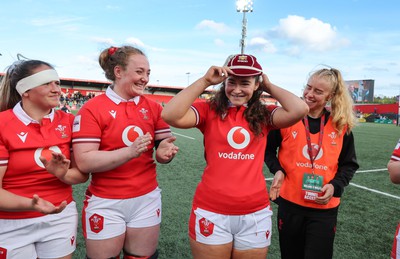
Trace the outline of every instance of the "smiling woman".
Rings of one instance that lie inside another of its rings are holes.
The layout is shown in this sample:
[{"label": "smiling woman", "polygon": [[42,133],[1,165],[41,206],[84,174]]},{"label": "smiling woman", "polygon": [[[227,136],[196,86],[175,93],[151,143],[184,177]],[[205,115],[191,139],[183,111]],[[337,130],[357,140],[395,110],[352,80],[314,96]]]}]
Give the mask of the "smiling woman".
[{"label": "smiling woman", "polygon": [[[204,135],[205,158],[207,163],[201,180],[195,192],[189,223],[189,235],[192,254],[194,258],[266,258],[271,239],[271,221],[272,213],[265,181],[262,170],[266,137],[269,131],[276,127],[287,127],[301,119],[308,111],[306,104],[293,94],[271,83],[255,57],[251,55],[240,54],[229,56],[224,67],[211,66],[204,76],[180,92],[167,103],[161,115],[170,125],[180,128],[198,128]],[[220,88],[208,102],[195,102],[196,99],[208,86],[221,84]],[[272,95],[281,103],[282,107],[264,105],[260,98],[264,90]]]},{"label": "smiling woman", "polygon": [[50,64],[37,60],[17,61],[9,67],[2,80],[0,90],[0,229],[0,241],[2,254],[6,254],[10,258],[57,258],[70,259],[76,246],[76,238],[78,218],[76,206],[73,200],[71,184],[87,181],[87,175],[83,175],[75,168],[69,168],[73,163],[70,152],[71,146],[73,115],[53,109],[59,104],[59,97],[61,92],[57,73]]},{"label": "smiling woman", "polygon": [[[85,103],[78,113],[74,122],[73,137],[73,148],[79,168],[92,175],[92,181],[88,187],[83,214],[82,224],[85,237],[87,258],[118,258],[122,249],[126,258],[144,257],[153,259],[157,258],[157,249],[161,218],[161,192],[156,177],[156,161],[160,163],[167,163],[171,161],[179,149],[173,144],[175,140],[168,125],[161,118],[161,105],[144,96],[144,91],[149,79],[150,70],[147,58],[142,51],[131,46],[109,47],[102,51],[99,57],[99,62],[104,71],[107,78],[113,82],[107,89],[105,94],[97,96]],[[153,151],[155,149],[155,161]]]}]

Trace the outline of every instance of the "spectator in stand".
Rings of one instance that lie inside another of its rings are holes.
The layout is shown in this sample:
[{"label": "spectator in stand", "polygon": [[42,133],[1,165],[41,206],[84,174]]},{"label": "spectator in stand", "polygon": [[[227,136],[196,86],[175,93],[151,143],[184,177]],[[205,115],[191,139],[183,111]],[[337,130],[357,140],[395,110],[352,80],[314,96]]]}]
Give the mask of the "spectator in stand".
[{"label": "spectator in stand", "polygon": [[[387,166],[389,172],[390,180],[395,184],[400,184],[400,140],[399,140],[392,154]],[[393,243],[391,254],[391,259],[399,259],[400,257],[400,222],[397,227]]]},{"label": "spectator in stand", "polygon": [[61,109],[63,111],[67,113],[71,113],[67,106],[66,105],[65,103]]},{"label": "spectator in stand", "polygon": [[70,155],[73,115],[53,109],[58,106],[61,91],[59,78],[53,67],[48,63],[37,60],[17,61],[10,66],[2,80],[0,90],[0,258],[55,258],[70,259],[76,247],[76,240],[78,217],[76,206],[73,200],[71,184],[80,183],[87,180],[87,175],[82,174],[75,168],[69,169],[71,162]]},{"label": "spectator in stand", "polygon": [[[269,132],[265,160],[270,172],[275,174],[270,190],[270,198],[278,203],[278,225],[281,259],[306,259],[310,258],[327,259],[333,257],[333,248],[340,198],[359,166],[357,162],[353,135],[351,131],[356,122],[352,100],[339,70],[332,68],[324,68],[314,72],[310,77],[303,93],[303,98],[309,108],[309,113],[303,120],[290,127]],[[331,112],[325,108],[329,101],[331,105]]]},{"label": "spectator in stand", "polygon": [[[228,57],[225,67],[211,66],[205,75],[180,92],[165,105],[162,116],[171,126],[182,128],[197,127],[204,135],[205,157],[207,164],[200,182],[195,192],[189,226],[190,244],[194,259],[219,258],[266,258],[271,238],[271,212],[268,194],[262,168],[267,134],[273,128],[287,127],[295,123],[307,114],[308,108],[302,100],[291,93],[271,83],[255,57],[251,55],[239,54]],[[206,88],[221,83],[221,87],[210,101],[193,103]],[[263,105],[259,99],[264,90],[281,102],[282,107]]]},{"label": "spectator in stand", "polygon": [[153,149],[155,149],[155,159],[160,163],[169,163],[177,153],[178,149],[173,143],[176,138],[172,136],[170,128],[161,118],[162,106],[143,96],[144,90],[149,80],[150,71],[148,59],[142,51],[131,46],[109,47],[102,51],[99,57],[99,62],[104,71],[106,78],[114,82],[107,89],[105,94],[97,96],[84,104],[75,118],[73,134],[73,148],[76,155],[78,167],[83,171],[92,174],[91,182],[87,191],[82,220],[86,244],[87,258],[118,258],[123,248],[124,259],[143,258],[154,259],[158,257],[157,249],[161,218],[161,190],[158,186],[156,175],[156,164],[153,157]]}]

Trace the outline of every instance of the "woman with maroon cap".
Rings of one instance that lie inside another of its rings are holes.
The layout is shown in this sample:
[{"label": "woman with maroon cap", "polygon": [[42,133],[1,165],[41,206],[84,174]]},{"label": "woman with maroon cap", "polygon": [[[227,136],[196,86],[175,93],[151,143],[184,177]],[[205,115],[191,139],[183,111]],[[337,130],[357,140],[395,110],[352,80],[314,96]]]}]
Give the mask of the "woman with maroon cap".
[{"label": "woman with maroon cap", "polygon": [[[271,238],[271,212],[269,198],[262,169],[267,135],[270,129],[290,126],[298,121],[308,113],[308,107],[302,100],[291,93],[271,83],[254,56],[242,54],[229,56],[224,67],[211,66],[206,74],[176,96],[164,107],[162,118],[172,126],[180,128],[197,127],[204,135],[205,158],[207,165],[195,193],[189,224],[189,232],[191,248],[194,258],[266,258]],[[221,83],[221,87],[208,102],[193,102],[207,87]],[[267,106],[261,102],[260,97],[264,90],[278,100],[283,107]]]}]

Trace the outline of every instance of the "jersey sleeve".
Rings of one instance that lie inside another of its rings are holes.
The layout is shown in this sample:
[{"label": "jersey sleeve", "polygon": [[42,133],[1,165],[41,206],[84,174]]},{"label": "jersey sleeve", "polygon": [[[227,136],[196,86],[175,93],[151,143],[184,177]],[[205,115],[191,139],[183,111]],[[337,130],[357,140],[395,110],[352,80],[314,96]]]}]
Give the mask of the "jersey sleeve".
[{"label": "jersey sleeve", "polygon": [[98,120],[96,116],[88,106],[83,106],[75,117],[73,124],[73,143],[100,143],[102,132]]},{"label": "jersey sleeve", "polygon": [[210,109],[210,106],[208,102],[196,102],[192,104],[191,108],[194,112],[196,116],[196,127],[200,129],[203,127],[207,117],[207,115]]},{"label": "jersey sleeve", "polygon": [[397,145],[395,147],[391,156],[391,160],[396,161],[400,161],[400,140],[399,138]]},{"label": "jersey sleeve", "polygon": [[161,140],[166,138],[172,136],[171,130],[169,125],[162,119],[161,115],[162,107],[160,104],[156,103],[155,112],[156,112],[155,121],[155,126],[154,139],[157,140]]}]

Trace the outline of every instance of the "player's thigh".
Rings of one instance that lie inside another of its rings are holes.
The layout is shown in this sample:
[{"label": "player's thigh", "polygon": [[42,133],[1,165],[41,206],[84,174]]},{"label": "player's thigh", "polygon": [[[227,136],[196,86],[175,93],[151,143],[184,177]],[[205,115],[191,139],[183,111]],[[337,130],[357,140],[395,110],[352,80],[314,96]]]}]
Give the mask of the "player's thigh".
[{"label": "player's thigh", "polygon": [[191,238],[190,239],[190,245],[193,258],[194,259],[230,259],[232,254],[232,242],[227,244],[217,245],[211,245],[205,244],[198,242]]},{"label": "player's thigh", "polygon": [[85,240],[86,248],[86,253],[89,258],[110,258],[119,255],[123,247],[125,237],[125,233],[123,234],[112,238],[99,240],[87,239]]},{"label": "player's thigh", "polygon": [[127,228],[126,236],[125,240],[124,249],[128,252],[132,254],[148,255],[152,255],[156,251],[158,244],[160,229],[160,224],[156,224],[158,225],[148,227],[136,228]]}]

